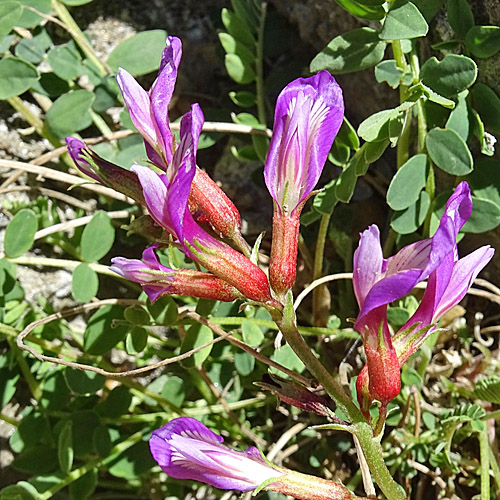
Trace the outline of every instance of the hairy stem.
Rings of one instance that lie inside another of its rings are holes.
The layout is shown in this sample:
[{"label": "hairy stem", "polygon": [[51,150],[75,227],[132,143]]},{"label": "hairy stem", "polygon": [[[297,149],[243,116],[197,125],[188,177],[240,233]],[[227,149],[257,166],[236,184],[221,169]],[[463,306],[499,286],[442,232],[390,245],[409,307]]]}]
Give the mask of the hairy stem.
[{"label": "hairy stem", "polygon": [[[329,223],[331,218],[331,214],[324,214],[321,219],[317,239],[314,259],[313,278],[314,281],[322,276],[323,270],[324,251]],[[313,291],[313,316],[315,323],[319,316],[319,311],[320,303],[319,305],[321,288],[317,286]]]}]

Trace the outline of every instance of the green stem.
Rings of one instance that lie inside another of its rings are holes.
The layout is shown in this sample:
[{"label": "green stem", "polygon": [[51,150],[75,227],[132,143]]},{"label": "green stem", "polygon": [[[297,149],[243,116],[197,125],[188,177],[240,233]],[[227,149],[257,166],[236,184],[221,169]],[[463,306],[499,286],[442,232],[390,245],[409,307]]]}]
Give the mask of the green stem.
[{"label": "green stem", "polygon": [[490,500],[490,478],[489,474],[490,468],[489,451],[488,430],[488,426],[485,421],[483,430],[479,433],[480,456],[481,470],[481,491],[480,500]]},{"label": "green stem", "polygon": [[361,422],[366,421],[364,417],[344,390],[338,381],[334,379],[329,372],[313,353],[300,334],[296,326],[293,308],[290,303],[287,307],[282,317],[275,317],[274,319],[288,344],[302,361],[310,372],[323,387],[336,403],[344,414],[348,416],[352,422]]},{"label": "green stem", "polygon": [[362,450],[365,456],[366,461],[375,480],[387,499],[392,500],[405,500],[406,497],[401,488],[394,480],[385,463],[383,457],[383,452],[379,441],[373,437],[373,432],[371,426],[367,423],[360,423],[354,424],[354,431],[359,441]]},{"label": "green stem", "polygon": [[70,34],[89,60],[93,62],[100,72],[102,76],[113,73],[108,66],[99,59],[92,46],[71,15],[65,5],[56,0],[52,0],[52,7],[61,21],[65,24]]},{"label": "green stem", "polygon": [[1,413],[0,414],[0,420],[1,420],[12,426],[17,428],[19,424],[19,422],[12,418],[8,416]]},{"label": "green stem", "polygon": [[[399,168],[408,160],[409,154],[409,139],[411,128],[411,112],[409,109],[406,113],[406,118],[403,130],[397,144],[397,167]],[[405,55],[403,52],[400,40],[396,40],[391,43],[397,67],[405,73],[407,72],[408,67]],[[400,87],[400,103],[404,103],[408,96],[408,86],[401,84]]]},{"label": "green stem", "polygon": [[[35,128],[35,130],[39,135],[43,136],[43,132],[44,126],[43,121],[39,118],[35,116],[19,97],[15,96],[7,99],[7,101],[15,110],[19,112],[28,123]],[[57,146],[61,145],[58,142]]]},{"label": "green stem", "polygon": [[[328,228],[332,214],[331,213],[322,215],[318,232],[314,259],[313,276],[313,281],[321,277],[323,273],[323,268],[324,252],[326,241]],[[313,291],[313,317],[315,324],[318,317],[318,310],[320,305],[319,303],[321,295],[321,287],[316,287]]]},{"label": "green stem", "polygon": [[107,124],[103,118],[97,113],[91,109],[89,111],[92,118],[93,122],[99,130],[100,131],[102,135],[106,136],[112,134],[112,131]]},{"label": "green stem", "polygon": [[265,95],[263,70],[264,58],[263,54],[264,46],[264,31],[267,9],[267,3],[262,1],[260,11],[260,20],[257,33],[256,54],[256,99],[259,123],[266,125]]},{"label": "green stem", "polygon": [[28,385],[34,399],[38,401],[41,397],[42,393],[39,383],[35,379],[31,372],[30,368],[27,362],[22,353],[15,343],[13,339],[9,338],[8,341],[10,348],[13,352],[16,358],[17,363]]},{"label": "green stem", "polygon": [[492,448],[490,444],[489,449],[489,454],[490,466],[493,473],[494,479],[498,489],[500,490],[500,468]]}]

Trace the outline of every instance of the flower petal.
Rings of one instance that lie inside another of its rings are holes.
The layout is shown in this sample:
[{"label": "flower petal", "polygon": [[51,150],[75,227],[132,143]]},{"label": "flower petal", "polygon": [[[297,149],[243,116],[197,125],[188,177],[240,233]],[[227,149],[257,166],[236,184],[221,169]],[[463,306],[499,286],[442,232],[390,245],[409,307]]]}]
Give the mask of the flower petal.
[{"label": "flower petal", "polygon": [[151,216],[155,221],[173,235],[176,236],[170,217],[168,203],[167,205],[169,183],[165,174],[160,175],[148,168],[135,164],[131,169],[137,175],[142,186],[146,205]]},{"label": "flower petal", "polygon": [[463,298],[479,273],[491,259],[494,253],[494,249],[489,246],[484,246],[459,260],[454,266],[452,274],[447,287],[442,295],[434,312],[433,322],[436,321]]},{"label": "flower petal", "polygon": [[362,306],[368,293],[381,276],[384,261],[380,241],[380,234],[377,226],[372,225],[361,234],[359,245],[354,253],[353,264],[353,285],[355,294],[359,305]]},{"label": "flower petal", "polygon": [[125,103],[129,111],[132,122],[144,139],[155,149],[157,148],[158,140],[154,119],[151,113],[151,102],[149,94],[141,87],[131,74],[122,68],[120,68],[116,79],[119,86]]},{"label": "flower petal", "polygon": [[318,181],[333,141],[342,123],[344,108],[341,90],[333,77],[326,71],[322,71],[310,78],[300,78],[288,84],[278,97],[275,113],[274,129],[264,171],[265,181],[270,193],[282,211],[290,213],[308,196]]},{"label": "flower petal", "polygon": [[103,181],[95,174],[91,166],[87,160],[81,154],[88,149],[87,148],[84,142],[76,138],[72,137],[66,137],[67,150],[73,161],[78,168],[80,170],[86,175],[100,183]]},{"label": "flower petal", "polygon": [[281,473],[270,466],[250,448],[244,452],[239,452],[231,449],[222,444],[222,437],[212,432],[196,420],[185,417],[181,417],[170,422],[160,429],[153,432],[150,442],[151,451],[154,458],[165,472],[172,477],[184,479],[192,479],[205,482],[219,488],[246,491],[254,489],[267,479],[281,475]]}]

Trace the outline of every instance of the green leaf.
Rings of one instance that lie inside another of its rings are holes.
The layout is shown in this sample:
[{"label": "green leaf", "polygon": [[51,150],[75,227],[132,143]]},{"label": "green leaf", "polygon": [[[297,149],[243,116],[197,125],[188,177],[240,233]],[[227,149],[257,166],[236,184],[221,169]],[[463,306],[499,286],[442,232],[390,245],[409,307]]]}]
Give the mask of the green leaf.
[{"label": "green leaf", "polygon": [[5,1],[0,3],[0,40],[4,39],[16,25],[16,24],[21,16],[23,9],[20,3],[16,1]]},{"label": "green leaf", "polygon": [[124,312],[124,316],[127,321],[136,326],[142,326],[150,324],[150,315],[143,306],[139,305],[134,305],[126,308]]},{"label": "green leaf", "polygon": [[466,175],[472,171],[473,167],[473,160],[469,149],[464,141],[455,131],[446,129],[434,128],[428,134],[426,140],[426,146],[430,157],[435,164],[444,171],[452,175],[460,176]]},{"label": "green leaf", "polygon": [[[213,333],[211,329],[206,326],[198,324],[194,324],[188,329],[181,345],[181,354],[185,353],[189,351],[213,340]],[[209,346],[199,351],[181,362],[184,366],[190,368],[201,365],[208,357],[213,347]]]},{"label": "green leaf", "polygon": [[[38,445],[24,451],[13,460],[12,467],[16,470],[32,475],[47,474],[53,471],[57,468],[58,461],[57,452],[54,448],[49,447],[46,445]],[[43,456],[43,460],[39,459]]]},{"label": "green leaf", "polygon": [[151,73],[159,68],[161,59],[162,52],[165,47],[167,33],[163,30],[151,30],[138,33],[120,43],[110,54],[107,61],[108,65],[116,72],[120,66],[135,76]]},{"label": "green leaf", "polygon": [[242,330],[243,338],[244,342],[253,347],[259,347],[264,339],[264,335],[260,327],[250,320],[243,320],[242,325]]},{"label": "green leaf", "polygon": [[481,153],[488,156],[493,156],[495,152],[495,148],[496,138],[491,134],[485,131],[485,128],[482,120],[478,112],[474,109],[470,109],[470,123],[472,130],[473,135],[477,138],[480,144],[481,149]]},{"label": "green leaf", "polygon": [[107,379],[102,375],[91,371],[79,370],[71,368],[67,368],[64,372],[65,381],[68,387],[73,393],[81,396],[85,396],[95,394],[101,389],[102,389]]},{"label": "green leaf", "polygon": [[[96,469],[93,469],[77,479],[77,480],[70,483],[69,488],[70,500],[88,500],[92,495],[98,483],[98,474]],[[92,0],[83,0],[87,2]],[[69,0],[65,0],[66,4]]]},{"label": "green leaf", "polygon": [[471,216],[462,229],[463,232],[478,233],[489,231],[496,228],[500,223],[500,206],[490,200],[482,199],[472,196],[473,204],[473,210]]},{"label": "green leaf", "polygon": [[141,352],[146,348],[148,339],[148,332],[143,328],[135,326],[127,335],[125,341],[125,345],[127,353],[131,355],[135,355]]},{"label": "green leaf", "polygon": [[364,19],[373,20],[379,20],[383,18],[385,14],[385,11],[382,6],[380,2],[376,1],[374,2],[370,1],[340,0],[336,0],[337,3],[347,11],[353,15],[360,18]]},{"label": "green leaf", "polygon": [[488,377],[479,379],[474,390],[474,396],[482,400],[497,404],[500,404],[500,377],[496,375]]},{"label": "green leaf", "polygon": [[380,40],[378,31],[368,28],[359,28],[336,37],[312,60],[310,67],[310,71],[314,73],[324,69],[328,70],[333,74],[340,74],[363,70],[376,65],[383,59],[386,43]]},{"label": "green leaf", "polygon": [[465,45],[475,57],[482,58],[488,58],[496,54],[500,49],[500,26],[473,26],[467,33],[465,39]]},{"label": "green leaf", "polygon": [[391,224],[392,229],[399,234],[410,234],[414,232],[423,224],[430,206],[430,199],[428,195],[425,191],[422,191],[417,202],[404,210],[395,212],[392,217]]},{"label": "green leaf", "polygon": [[479,158],[475,163],[473,172],[467,176],[467,181],[469,184],[473,194],[475,197],[491,201],[500,207],[500,163],[498,160],[491,158]]},{"label": "green leaf", "polygon": [[409,159],[396,173],[389,186],[387,193],[387,203],[394,211],[403,210],[411,206],[419,199],[421,190],[425,187],[427,174],[427,156],[424,154],[418,154]]},{"label": "green leaf", "polygon": [[61,0],[61,2],[67,5],[72,6],[77,6],[84,5],[93,1],[94,0]]},{"label": "green leaf", "polygon": [[31,64],[15,57],[8,57],[0,60],[0,99],[7,99],[11,97],[17,96],[23,93],[34,85],[39,80],[40,76],[36,68]]},{"label": "green leaf", "polygon": [[304,370],[305,366],[298,356],[295,353],[288,344],[284,344],[279,350],[275,350],[271,358],[271,359],[296,372],[300,373]]},{"label": "green leaf", "polygon": [[81,457],[95,452],[94,443],[92,437],[93,432],[100,424],[100,418],[94,410],[86,410],[75,410],[70,413],[70,418],[72,422],[73,436],[73,448],[75,457]]},{"label": "green leaf", "polygon": [[120,306],[112,305],[114,306],[105,306],[95,313],[90,319],[84,334],[84,349],[88,354],[99,355],[106,353],[114,347],[118,342],[123,340],[126,334],[128,329],[127,325],[117,323],[117,321],[124,321],[123,310]]},{"label": "green leaf", "polygon": [[106,255],[112,247],[115,236],[115,230],[108,215],[102,211],[98,211],[93,217],[89,223],[85,227],[81,239],[81,252],[82,258],[89,262],[97,261]]},{"label": "green leaf", "polygon": [[255,65],[255,56],[253,52],[244,44],[235,39],[234,37],[227,33],[222,32],[218,34],[220,42],[227,54],[235,54],[240,57],[244,64],[251,67]]},{"label": "green leaf", "polygon": [[[25,28],[32,28],[39,25],[44,19],[39,15],[31,10],[27,9],[23,9],[22,15],[16,25]],[[52,8],[51,4],[51,0],[21,0],[21,4],[24,6],[31,7],[39,12],[43,14],[50,14]]]},{"label": "green leaf", "polygon": [[470,7],[468,0],[447,0],[447,15],[448,21],[451,27],[456,34],[463,39],[466,35],[470,28],[472,28],[475,24],[474,16]]},{"label": "green leaf", "polygon": [[400,83],[403,76],[403,72],[401,68],[398,67],[395,60],[391,59],[380,62],[375,68],[375,76],[376,80],[380,83],[385,82],[394,89],[398,87]]},{"label": "green leaf", "polygon": [[472,90],[473,105],[479,114],[485,125],[496,134],[500,134],[500,99],[496,93],[491,88],[486,85],[481,83],[477,83]]},{"label": "green leaf", "polygon": [[251,50],[253,50],[255,46],[255,40],[251,30],[247,22],[235,13],[223,7],[221,14],[222,21],[229,34],[235,39],[246,45]]},{"label": "green leaf", "polygon": [[360,142],[356,132],[354,128],[344,115],[343,122],[336,137],[335,142],[340,142],[348,147],[353,149],[358,150],[360,146]]},{"label": "green leaf", "polygon": [[[325,186],[322,191],[315,196],[313,200],[314,213],[318,215],[321,214],[331,214],[335,205],[338,201],[336,197],[336,189],[337,179],[334,179]],[[301,220],[302,224],[305,222]]]},{"label": "green leaf", "polygon": [[440,10],[444,0],[412,0],[415,5],[423,15],[427,22],[430,23],[435,16]]},{"label": "green leaf", "polygon": [[59,434],[58,439],[58,460],[61,471],[65,474],[68,474],[71,470],[73,462],[74,454],[72,440],[72,421],[65,421]]},{"label": "green leaf", "polygon": [[60,96],[65,93],[69,92],[70,88],[68,82],[62,79],[57,76],[52,72],[48,73],[41,73],[40,78],[34,85],[31,86],[32,90],[48,97],[55,98]]},{"label": "green leaf", "polygon": [[156,464],[152,457],[148,443],[145,441],[140,441],[120,454],[116,458],[109,462],[109,473],[116,477],[122,478],[129,482],[134,478],[151,470]]},{"label": "green leaf", "polygon": [[74,45],[66,44],[68,45],[64,45],[53,47],[48,53],[47,57],[50,65],[57,76],[64,80],[72,80],[85,73],[85,68],[81,61],[81,57]]},{"label": "green leaf", "polygon": [[179,408],[181,406],[186,396],[186,381],[182,378],[173,375],[168,377],[161,391],[161,395],[171,403]]},{"label": "green leaf", "polygon": [[393,40],[410,39],[425,36],[428,31],[428,25],[424,17],[413,3],[408,1],[396,1],[392,6],[387,15],[385,21],[384,26],[380,35],[380,39],[385,40]]},{"label": "green leaf", "polygon": [[469,133],[469,116],[466,98],[468,94],[468,91],[465,91],[459,94],[457,104],[451,113],[446,123],[446,129],[454,130],[466,143]]},{"label": "green leaf", "polygon": [[237,352],[234,357],[234,361],[235,367],[239,374],[245,377],[249,375],[254,371],[255,365],[255,358],[247,352]]},{"label": "green leaf", "polygon": [[167,326],[174,324],[177,320],[178,314],[178,310],[177,305],[173,299],[169,296],[165,296],[157,300],[153,303],[148,303],[147,308],[151,315],[155,321],[156,325]]},{"label": "green leaf", "polygon": [[73,296],[77,301],[86,303],[96,296],[99,286],[99,279],[97,273],[85,263],[81,263],[74,269],[72,277],[72,292]]},{"label": "green leaf", "polygon": [[421,74],[422,82],[436,92],[446,97],[450,97],[454,96],[468,88],[475,82],[477,75],[477,67],[473,60],[465,56],[452,54],[448,54],[440,62],[433,56],[425,62],[421,69]]},{"label": "green leaf", "polygon": [[254,93],[247,91],[240,91],[236,92],[232,90],[229,94],[230,99],[238,106],[244,108],[251,107],[255,105],[256,101],[256,97]]},{"label": "green leaf", "polygon": [[4,361],[0,363],[0,407],[3,408],[7,405],[14,395],[16,391],[18,381],[20,376],[18,371],[15,366],[9,366],[7,362],[7,356],[4,356]]},{"label": "green leaf", "polygon": [[389,109],[380,111],[370,116],[360,124],[357,132],[359,136],[368,142],[382,140],[388,137],[389,133],[388,128],[389,121],[394,115],[394,109]]},{"label": "green leaf", "polygon": [[453,109],[455,106],[455,102],[451,100],[446,98],[435,92],[430,88],[426,86],[421,83],[412,86],[410,90],[419,92],[421,88],[421,90],[428,100],[446,108]]},{"label": "green leaf", "polygon": [[20,481],[16,484],[7,486],[0,491],[0,500],[37,500],[40,496],[39,492],[34,486],[29,483],[25,481]]},{"label": "green leaf", "polygon": [[46,48],[43,43],[39,43],[35,36],[34,38],[30,39],[23,39],[16,45],[15,49],[15,53],[17,57],[23,60],[34,64],[38,64],[43,60],[45,53]]},{"label": "green leaf", "polygon": [[35,234],[38,228],[38,224],[37,217],[33,211],[29,209],[21,209],[9,223],[5,231],[4,244],[4,249],[7,256],[11,258],[18,257],[28,251],[33,244]]},{"label": "green leaf", "polygon": [[46,115],[46,124],[55,135],[61,139],[76,132],[84,129],[88,127],[92,124],[92,118],[89,112],[95,96],[93,92],[87,90],[79,89],[63,95],[56,100],[49,109]]},{"label": "green leaf", "polygon": [[93,434],[93,441],[94,447],[99,455],[99,456],[104,457],[108,456],[112,448],[112,442],[109,430],[106,426],[102,425],[94,429]]},{"label": "green leaf", "polygon": [[245,63],[241,58],[241,57],[235,54],[226,54],[225,59],[225,63],[226,69],[230,77],[236,82],[240,84],[247,84],[253,82],[255,79],[255,73],[251,66]]},{"label": "green leaf", "polygon": [[109,418],[117,418],[127,413],[132,402],[132,395],[127,387],[123,385],[119,385],[112,390],[104,402],[102,402],[98,409],[101,416]]}]

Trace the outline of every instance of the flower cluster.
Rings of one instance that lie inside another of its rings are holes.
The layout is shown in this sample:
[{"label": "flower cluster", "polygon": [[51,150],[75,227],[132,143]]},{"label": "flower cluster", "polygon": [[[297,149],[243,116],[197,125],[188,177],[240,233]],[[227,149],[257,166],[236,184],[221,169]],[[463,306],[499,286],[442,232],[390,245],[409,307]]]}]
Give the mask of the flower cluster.
[{"label": "flower cluster", "polygon": [[[245,299],[260,303],[268,307],[281,308],[286,291],[293,285],[295,274],[300,211],[319,178],[329,150],[343,119],[343,105],[341,89],[326,70],[310,78],[296,80],[287,86],[279,97],[276,109],[275,128],[265,168],[266,183],[276,203],[269,280],[266,275],[250,258],[251,251],[241,234],[241,217],[235,206],[211,178],[196,165],[196,152],[205,117],[197,103],[181,119],[179,144],[170,130],[168,108],[174,89],[182,52],[181,41],[175,37],[168,37],[157,78],[149,91],[144,90],[127,71],[120,68],[117,81],[134,125],[143,137],[149,161],[156,169],[136,164],[129,171],[103,159],[77,138],[67,137],[68,150],[78,168],[93,179],[126,194],[148,209],[150,220],[141,222],[142,226],[163,228],[167,236],[145,251],[141,260],[118,257],[113,259],[112,269],[120,275],[141,284],[152,301],[166,294],[180,293],[195,297],[226,301]],[[167,245],[169,241],[209,272],[170,269],[161,265],[155,253],[158,244]],[[212,227],[214,236],[203,229],[199,222],[206,222]],[[239,251],[226,243],[224,238],[232,241]]]},{"label": "flower cluster", "polygon": [[[477,275],[493,256],[494,250],[489,246],[481,247],[462,259],[458,259],[457,238],[458,233],[470,216],[472,209],[472,201],[468,184],[462,181],[457,187],[447,203],[438,227],[433,237],[406,246],[395,255],[387,259],[383,259],[379,231],[376,226],[371,226],[361,234],[360,243],[354,255],[353,287],[361,310],[354,325],[362,337],[367,363],[357,380],[358,399],[365,415],[374,400],[379,401],[383,412],[391,400],[400,393],[400,368],[419,347],[434,329],[439,318],[463,298]],[[426,290],[417,311],[395,335],[391,336],[387,319],[388,304],[410,293],[417,284],[428,278]]]}]

